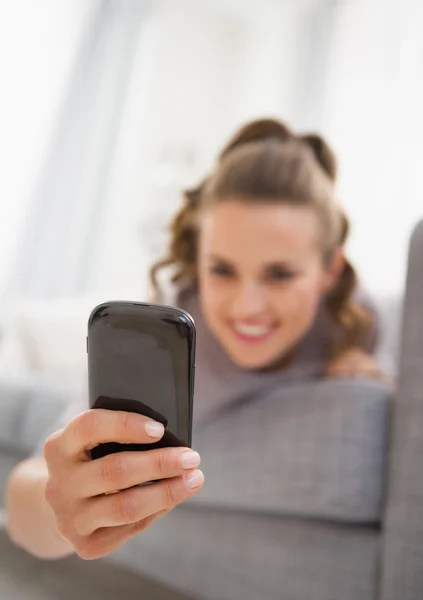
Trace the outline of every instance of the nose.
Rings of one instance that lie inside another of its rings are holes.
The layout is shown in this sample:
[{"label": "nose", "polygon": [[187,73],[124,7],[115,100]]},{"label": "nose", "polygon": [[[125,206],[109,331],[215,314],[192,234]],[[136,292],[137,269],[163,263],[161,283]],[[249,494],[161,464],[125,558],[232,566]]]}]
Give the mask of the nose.
[{"label": "nose", "polygon": [[263,314],[267,308],[267,300],[265,290],[258,284],[254,282],[246,282],[239,285],[232,302],[232,317],[238,319],[251,319]]}]

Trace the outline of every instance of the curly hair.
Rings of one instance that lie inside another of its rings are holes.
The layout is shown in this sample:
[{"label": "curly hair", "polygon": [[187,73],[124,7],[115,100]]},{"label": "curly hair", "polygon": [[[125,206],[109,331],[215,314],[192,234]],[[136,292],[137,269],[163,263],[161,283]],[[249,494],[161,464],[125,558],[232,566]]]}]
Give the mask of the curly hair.
[{"label": "curly hair", "polygon": [[[241,128],[222,150],[218,157],[215,169],[198,187],[184,192],[184,204],[172,220],[170,228],[170,243],[167,256],[153,265],[149,275],[156,296],[161,295],[157,277],[163,267],[172,267],[172,282],[178,285],[195,288],[197,283],[197,254],[199,217],[204,209],[217,202],[222,202],[230,198],[249,203],[267,202],[310,207],[316,211],[321,223],[322,252],[325,262],[329,262],[338,248],[345,245],[349,232],[349,220],[334,199],[334,185],[337,174],[337,163],[335,154],[323,138],[316,134],[296,135],[284,124],[274,119],[262,119],[250,123]],[[351,263],[345,259],[343,270],[337,282],[325,299],[327,309],[342,331],[342,338],[333,349],[334,353],[353,346],[364,346],[373,326],[373,315],[354,300],[357,283],[357,275]]]}]

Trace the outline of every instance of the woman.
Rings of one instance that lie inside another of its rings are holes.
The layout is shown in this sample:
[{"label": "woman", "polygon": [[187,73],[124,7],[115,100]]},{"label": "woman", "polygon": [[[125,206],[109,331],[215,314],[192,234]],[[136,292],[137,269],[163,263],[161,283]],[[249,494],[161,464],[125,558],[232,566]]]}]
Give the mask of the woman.
[{"label": "woman", "polygon": [[[342,251],[348,234],[348,221],[333,197],[337,165],[331,149],[316,135],[296,136],[284,125],[274,120],[261,120],[245,126],[223,150],[212,173],[199,188],[185,194],[185,204],[173,221],[169,256],[152,268],[152,279],[159,301],[176,304],[194,314],[198,333],[195,420],[205,419],[267,383],[344,376],[383,377],[374,358],[375,322],[371,311],[358,301],[355,272]],[[43,458],[33,458],[18,466],[10,477],[7,496],[9,532],[14,541],[39,556],[52,557],[77,552],[81,557],[94,558],[109,553],[201,488],[203,481],[198,453],[185,449],[154,450],[147,453],[121,453],[90,462],[87,450],[102,441],[143,442],[163,436],[163,426],[136,415],[105,411],[84,411],[84,402],[62,418],[61,428],[46,441]],[[157,281],[161,268],[171,268],[175,298],[165,297]],[[128,489],[141,480],[161,479],[160,483]]]}]

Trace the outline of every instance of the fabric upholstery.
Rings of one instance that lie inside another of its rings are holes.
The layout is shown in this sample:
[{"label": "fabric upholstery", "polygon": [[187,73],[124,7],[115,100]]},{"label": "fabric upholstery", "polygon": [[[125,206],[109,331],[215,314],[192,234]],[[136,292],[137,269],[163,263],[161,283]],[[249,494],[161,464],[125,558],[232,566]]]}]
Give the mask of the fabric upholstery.
[{"label": "fabric upholstery", "polygon": [[376,530],[341,526],[304,520],[299,521],[266,516],[256,513],[188,509],[181,507],[132,540],[111,558],[116,561],[139,571],[198,600],[375,600],[377,588],[379,540]]},{"label": "fabric upholstery", "polygon": [[205,427],[197,429],[193,440],[202,457],[202,465],[207,477],[207,484],[201,494],[193,500],[195,504],[222,508],[256,510],[267,513],[330,519],[336,521],[367,523],[378,523],[381,518],[387,450],[387,423],[392,394],[389,388],[369,380],[322,381],[286,386],[234,407]]},{"label": "fabric upholstery", "polygon": [[423,597],[423,221],[416,228],[411,239],[405,300],[400,370],[397,399],[394,405],[392,427],[391,453],[382,564],[382,581],[381,600],[416,600]]}]

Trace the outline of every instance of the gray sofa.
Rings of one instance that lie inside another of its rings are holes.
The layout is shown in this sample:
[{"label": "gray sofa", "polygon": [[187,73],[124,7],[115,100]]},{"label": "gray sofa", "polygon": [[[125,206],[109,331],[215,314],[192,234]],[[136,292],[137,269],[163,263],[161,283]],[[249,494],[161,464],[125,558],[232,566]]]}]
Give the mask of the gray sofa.
[{"label": "gray sofa", "polygon": [[[423,222],[416,228],[411,242],[403,324],[398,389],[395,394],[386,386],[367,381],[325,381],[296,385],[235,406],[195,431],[194,445],[201,452],[207,485],[199,496],[179,508],[111,556],[109,560],[180,591],[197,600],[377,600],[420,600],[423,596],[423,483],[421,469],[423,452]],[[67,402],[71,391],[39,382],[3,381],[0,399],[0,480],[3,484],[11,464],[26,455]],[[396,345],[394,333],[385,346],[385,357]],[[392,326],[392,311],[384,319]],[[401,319],[396,315],[397,329]]]}]

